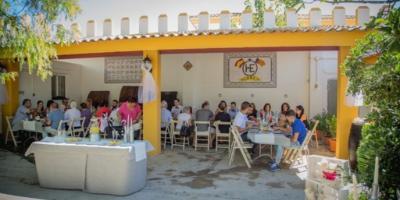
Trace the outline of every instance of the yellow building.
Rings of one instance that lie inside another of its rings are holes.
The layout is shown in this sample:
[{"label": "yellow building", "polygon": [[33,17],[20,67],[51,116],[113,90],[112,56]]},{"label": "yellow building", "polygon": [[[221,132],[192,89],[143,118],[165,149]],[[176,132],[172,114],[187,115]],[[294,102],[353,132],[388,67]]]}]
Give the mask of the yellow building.
[{"label": "yellow building", "polygon": [[[209,30],[210,16],[206,11],[194,18],[189,18],[187,14],[183,13],[178,17],[178,32],[169,32],[166,27],[167,15],[160,15],[158,25],[159,29],[158,33],[147,33],[148,20],[146,16],[139,19],[139,34],[123,34],[116,36],[110,35],[111,20],[105,20],[103,26],[104,36],[98,37],[93,36],[94,29],[90,29],[95,23],[91,21],[87,21],[87,38],[77,39],[77,42],[69,46],[57,46],[59,60],[121,56],[142,56],[151,58],[153,66],[153,75],[158,87],[158,93],[163,88],[162,81],[162,74],[169,69],[163,67],[162,55],[209,53],[254,52],[304,52],[333,51],[337,52],[337,100],[337,146],[336,157],[343,158],[348,158],[348,140],[349,132],[352,121],[358,114],[357,107],[346,105],[346,94],[347,80],[340,66],[357,40],[363,37],[367,31],[363,24],[369,20],[369,12],[368,7],[358,7],[356,18],[352,19],[346,18],[344,7],[336,7],[329,17],[321,15],[321,10],[317,8],[311,10],[307,19],[303,16],[299,18],[294,10],[287,10],[286,15],[287,27],[276,27],[272,10],[266,10],[264,28],[252,29],[252,13],[245,12],[240,15],[232,15],[226,11],[221,12],[218,19],[211,17],[211,21],[217,20],[221,28],[217,30]],[[154,102],[144,104],[144,139],[150,141],[155,148],[153,155],[159,154],[161,150],[160,139],[160,94]],[[13,115],[18,105],[19,99],[19,85],[15,83],[7,84],[9,103],[3,107],[3,116]],[[186,24],[190,21],[197,25],[198,31],[188,31]],[[232,28],[232,22],[240,21],[240,28]],[[9,69],[17,71],[17,66],[9,65]]]}]

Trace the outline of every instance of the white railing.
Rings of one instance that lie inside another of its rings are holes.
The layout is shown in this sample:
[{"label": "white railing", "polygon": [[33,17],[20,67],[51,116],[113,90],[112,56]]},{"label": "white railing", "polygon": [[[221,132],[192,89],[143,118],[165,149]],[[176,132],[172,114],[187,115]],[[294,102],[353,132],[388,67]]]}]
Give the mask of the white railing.
[{"label": "white railing", "polygon": [[[118,33],[113,32],[113,20],[108,18],[100,22],[94,20],[89,20],[84,24],[72,23],[71,29],[79,30],[80,34],[77,38],[85,37],[85,38],[105,36],[135,34],[131,32],[130,21],[130,17],[123,17],[118,25],[120,25]],[[338,26],[346,26],[346,12],[344,7],[338,6],[332,10],[332,16],[330,16],[333,25]],[[322,25],[323,18],[320,8],[311,8],[305,20],[308,21],[309,27],[317,27]],[[232,13],[224,9],[219,15],[219,30],[226,30],[237,29],[232,26]],[[357,8],[355,18],[355,24],[361,26],[370,20],[370,9],[366,6],[361,6]],[[206,31],[210,30],[210,14],[204,11],[199,13],[197,17],[198,23],[195,31]],[[253,29],[253,13],[249,11],[245,11],[240,14],[240,23],[237,27],[241,29]],[[287,9],[285,12],[286,27],[294,28],[299,26],[299,16],[294,9]],[[270,9],[266,9],[264,13],[264,21],[263,28],[268,29],[277,28],[274,11]],[[182,33],[189,31],[189,17],[187,13],[180,13],[177,18],[177,31]],[[158,33],[162,34],[169,32],[168,27],[168,16],[164,14],[158,16]],[[138,21],[139,29],[137,34],[149,34],[149,23],[148,16],[141,16]],[[97,28],[98,24],[102,25],[102,33],[98,33]],[[85,26],[85,32],[80,32],[82,26]]]}]

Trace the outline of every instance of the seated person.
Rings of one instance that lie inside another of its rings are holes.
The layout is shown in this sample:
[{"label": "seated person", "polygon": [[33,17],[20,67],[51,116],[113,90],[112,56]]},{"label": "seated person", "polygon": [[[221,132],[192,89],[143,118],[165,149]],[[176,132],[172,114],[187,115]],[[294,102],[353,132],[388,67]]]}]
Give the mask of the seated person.
[{"label": "seated person", "polygon": [[260,110],[260,118],[264,121],[270,123],[272,123],[274,115],[274,114],[272,110],[271,105],[270,103],[266,103],[266,105],[265,103],[263,109]]},{"label": "seated person", "polygon": [[170,123],[172,119],[172,115],[170,111],[167,109],[168,105],[166,101],[164,99],[161,103],[161,130],[166,130],[166,127],[169,126]]},{"label": "seated person", "polygon": [[177,120],[178,121],[176,127],[177,130],[180,130],[183,125],[190,127],[192,126],[192,116],[190,112],[190,107],[184,107],[183,110],[183,112],[178,115]]},{"label": "seated person", "polygon": [[110,117],[110,119],[112,122],[113,127],[117,127],[121,126],[119,117],[118,116],[119,104],[118,100],[113,100],[112,103]]},{"label": "seated person", "polygon": [[[209,108],[209,103],[210,102],[206,101],[202,104],[201,108],[202,107],[201,109],[197,110],[195,117],[196,121],[203,121],[203,122],[207,121],[209,122],[213,117],[213,113]],[[209,128],[209,126],[205,124],[199,124],[197,127],[197,131],[207,131]]]},{"label": "seated person", "polygon": [[86,103],[81,103],[81,117],[85,117],[84,125],[85,131],[87,127],[88,129],[88,125],[89,126],[92,115],[92,113],[89,108],[88,108]]},{"label": "seated person", "polygon": [[[287,119],[291,126],[291,134],[290,138],[291,146],[296,147],[296,146],[300,146],[304,141],[306,137],[307,133],[307,129],[306,129],[304,124],[298,119],[296,117],[296,112],[292,110],[288,110],[286,114]],[[280,169],[279,165],[283,155],[283,147],[277,145],[276,148],[275,160],[273,162],[270,167],[271,171],[276,171],[280,170]]]},{"label": "seated person", "polygon": [[[215,121],[228,122],[232,121],[231,120],[231,116],[226,112],[226,104],[220,103],[218,107],[222,112],[219,112],[215,117]],[[218,128],[220,132],[221,133],[229,133],[229,131],[230,125],[219,125],[219,126],[215,128]]]},{"label": "seated person", "polygon": [[[216,115],[220,112],[226,112],[227,105],[226,101],[222,100],[221,100],[218,105],[218,107],[215,112],[215,116]],[[222,107],[224,110],[221,110]],[[222,105],[221,107],[220,109],[220,105]]]},{"label": "seated person", "polygon": [[58,104],[53,101],[50,102],[50,112],[48,113],[48,117],[46,120],[46,125],[49,126],[45,128],[45,132],[48,134],[55,135],[57,135],[57,130],[59,126],[60,121],[64,119],[64,113],[62,110],[58,109]]},{"label": "seated person", "polygon": [[308,117],[307,116],[304,112],[304,107],[300,105],[299,105],[297,106],[296,107],[296,118],[301,120],[305,125],[307,129],[310,129],[308,121]]},{"label": "seated person", "polygon": [[254,123],[249,123],[248,115],[252,113],[252,109],[250,105],[250,103],[245,101],[245,102],[242,103],[241,106],[240,112],[237,113],[234,120],[233,125],[233,126],[237,127],[238,130],[241,135],[242,140],[245,141],[249,141],[249,139],[247,137],[248,130],[253,124]]},{"label": "seated person", "polygon": [[13,119],[12,124],[12,129],[17,131],[22,129],[22,121],[28,119],[31,112],[31,100],[29,99],[24,99],[21,106],[18,108]]},{"label": "seated person", "polygon": [[81,121],[79,120],[81,116],[81,112],[77,109],[77,103],[75,101],[71,101],[70,106],[70,108],[65,111],[64,115],[64,119],[67,120],[74,120],[73,123],[73,128],[80,128],[81,126]]},{"label": "seated person", "polygon": [[229,108],[228,112],[231,117],[231,120],[233,120],[238,112],[239,112],[238,108],[236,106],[236,102],[231,102],[230,108]]},{"label": "seated person", "polygon": [[280,115],[280,118],[279,118],[277,126],[273,125],[274,130],[282,131],[284,133],[291,133],[291,128],[286,115]]},{"label": "seated person", "polygon": [[175,99],[174,101],[174,105],[171,110],[172,115],[173,119],[177,119],[178,116],[181,112],[182,114],[183,107],[180,103],[180,100],[179,99]]},{"label": "seated person", "polygon": [[290,110],[290,105],[287,103],[285,102],[281,104],[281,109],[279,113],[278,114],[279,119],[284,116],[285,116],[287,111]]},{"label": "seated person", "polygon": [[46,110],[45,110],[43,101],[39,100],[38,102],[37,100],[37,106],[34,110],[34,117],[38,117],[42,118],[46,117]]},{"label": "seated person", "polygon": [[250,106],[252,110],[248,116],[249,120],[256,121],[257,121],[257,111],[256,107],[254,103],[251,103]]}]

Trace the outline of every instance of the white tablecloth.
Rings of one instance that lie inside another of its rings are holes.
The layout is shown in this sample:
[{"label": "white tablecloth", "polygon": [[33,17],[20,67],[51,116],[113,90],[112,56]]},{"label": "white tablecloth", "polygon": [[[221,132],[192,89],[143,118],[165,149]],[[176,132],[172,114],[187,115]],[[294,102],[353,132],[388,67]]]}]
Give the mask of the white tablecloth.
[{"label": "white tablecloth", "polygon": [[132,144],[124,143],[114,146],[109,145],[110,140],[103,140],[94,144],[86,140],[74,143],[65,143],[65,138],[59,137],[47,137],[41,141],[33,143],[25,153],[26,156],[33,154],[35,155],[35,161],[40,185],[43,187],[66,189],[78,189],[93,193],[98,193],[120,195],[127,195],[140,190],[145,186],[147,174],[147,165],[146,152],[153,150],[151,144],[145,141],[136,141]]},{"label": "white tablecloth", "polygon": [[253,131],[249,131],[247,136],[249,140],[250,140],[254,143],[259,144],[263,144],[278,145],[286,147],[290,146],[290,138],[281,133],[275,133],[271,131],[256,131],[258,132]]}]

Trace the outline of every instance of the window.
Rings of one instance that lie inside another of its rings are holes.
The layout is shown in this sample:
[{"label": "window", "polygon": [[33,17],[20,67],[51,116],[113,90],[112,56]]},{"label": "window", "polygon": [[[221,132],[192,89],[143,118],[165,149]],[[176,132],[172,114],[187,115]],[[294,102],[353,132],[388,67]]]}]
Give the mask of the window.
[{"label": "window", "polygon": [[66,80],[65,76],[59,75],[53,75],[51,81],[51,87],[52,97],[53,99],[59,97],[65,97],[66,95],[65,84],[65,80]]}]

